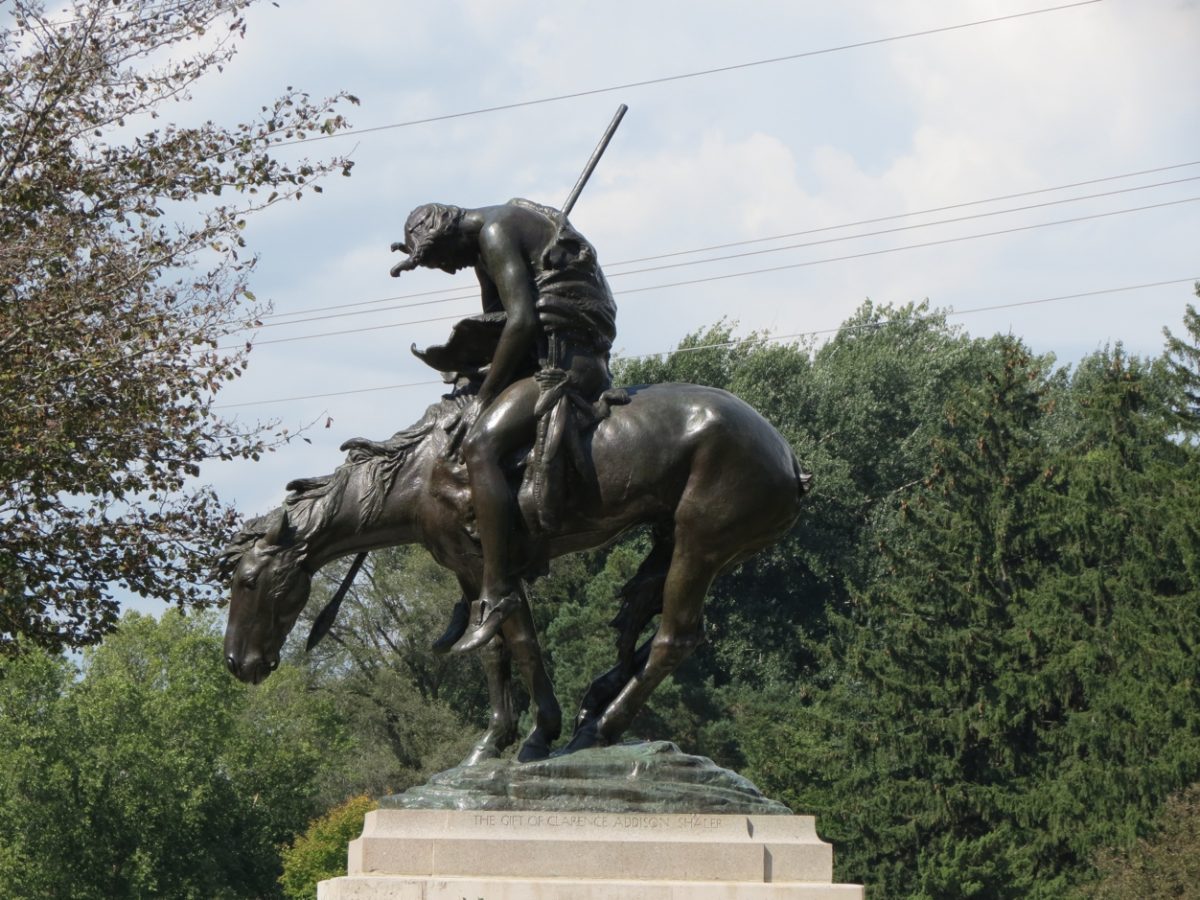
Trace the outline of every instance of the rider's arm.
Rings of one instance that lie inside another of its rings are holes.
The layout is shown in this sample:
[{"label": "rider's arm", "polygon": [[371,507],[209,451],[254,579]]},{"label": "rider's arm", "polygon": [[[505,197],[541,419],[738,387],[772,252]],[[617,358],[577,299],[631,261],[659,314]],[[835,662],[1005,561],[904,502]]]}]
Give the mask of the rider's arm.
[{"label": "rider's arm", "polygon": [[498,291],[493,281],[481,265],[475,265],[475,273],[480,286],[482,311],[486,313],[499,312],[504,308]]},{"label": "rider's arm", "polygon": [[514,375],[536,343],[538,332],[536,304],[537,292],[531,268],[521,242],[521,236],[515,228],[505,227],[505,223],[494,221],[483,226],[479,238],[481,260],[495,287],[506,315],[506,321],[489,371],[479,391],[478,398],[484,409],[513,381]]}]

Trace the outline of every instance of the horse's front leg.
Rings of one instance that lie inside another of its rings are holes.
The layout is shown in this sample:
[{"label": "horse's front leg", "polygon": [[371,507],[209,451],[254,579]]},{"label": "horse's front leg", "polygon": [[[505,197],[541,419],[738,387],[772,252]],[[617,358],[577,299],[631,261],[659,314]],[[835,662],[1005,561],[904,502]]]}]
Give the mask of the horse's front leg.
[{"label": "horse's front leg", "polygon": [[522,745],[518,755],[518,763],[547,758],[552,745],[561,733],[562,713],[551,682],[545,670],[539,643],[524,588],[520,592],[520,605],[504,623],[502,634],[521,672],[525,685],[534,704],[534,726]]},{"label": "horse's front leg", "polygon": [[489,699],[492,711],[488,727],[460,766],[472,766],[486,760],[496,758],[517,739],[517,723],[514,711],[511,672],[511,656],[508,646],[499,634],[480,649],[480,656],[487,683]]}]

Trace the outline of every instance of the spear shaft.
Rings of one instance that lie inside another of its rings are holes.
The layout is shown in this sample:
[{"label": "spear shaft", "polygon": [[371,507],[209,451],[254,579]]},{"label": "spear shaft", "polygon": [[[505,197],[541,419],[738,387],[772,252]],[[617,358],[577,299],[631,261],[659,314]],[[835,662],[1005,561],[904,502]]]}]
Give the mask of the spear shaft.
[{"label": "spear shaft", "polygon": [[595,169],[628,108],[623,102],[617,110],[602,138],[590,157],[574,187],[562,207],[558,228],[560,232],[584,187]]}]

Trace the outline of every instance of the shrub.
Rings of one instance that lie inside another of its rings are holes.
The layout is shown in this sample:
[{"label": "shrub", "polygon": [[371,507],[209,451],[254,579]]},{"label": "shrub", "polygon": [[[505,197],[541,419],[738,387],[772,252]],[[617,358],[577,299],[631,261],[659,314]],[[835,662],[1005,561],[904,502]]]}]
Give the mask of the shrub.
[{"label": "shrub", "polygon": [[365,795],[351,798],[311,822],[307,830],[281,852],[283,871],[279,881],[288,900],[311,900],[315,897],[318,882],[347,874],[347,844],[361,834],[365,814],[379,805]]}]

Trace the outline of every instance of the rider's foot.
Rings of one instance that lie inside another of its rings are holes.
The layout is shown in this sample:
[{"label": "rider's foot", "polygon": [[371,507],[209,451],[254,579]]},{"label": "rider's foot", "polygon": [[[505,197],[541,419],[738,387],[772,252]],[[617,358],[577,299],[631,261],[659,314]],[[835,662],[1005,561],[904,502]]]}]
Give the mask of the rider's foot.
[{"label": "rider's foot", "polygon": [[468,630],[453,646],[453,652],[459,653],[471,651],[484,645],[494,637],[504,621],[518,606],[520,597],[518,592],[514,591],[504,595],[498,600],[482,597],[474,601],[471,605]]},{"label": "rider's foot", "polygon": [[450,651],[453,646],[464,634],[468,626],[470,606],[465,599],[460,599],[453,608],[450,620],[444,632],[431,646],[432,651],[438,654],[444,654]]}]

